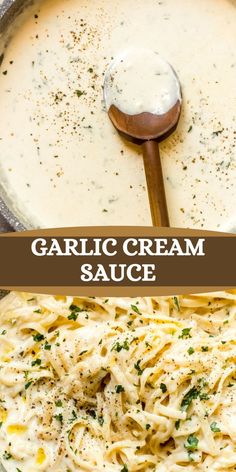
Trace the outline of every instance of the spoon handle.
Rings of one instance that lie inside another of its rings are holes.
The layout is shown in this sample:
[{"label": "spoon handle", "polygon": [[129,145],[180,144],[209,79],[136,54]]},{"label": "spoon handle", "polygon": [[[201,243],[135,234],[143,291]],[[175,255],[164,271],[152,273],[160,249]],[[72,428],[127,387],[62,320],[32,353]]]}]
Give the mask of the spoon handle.
[{"label": "spoon handle", "polygon": [[152,218],[153,226],[169,227],[169,220],[166,199],[163,177],[161,162],[158,143],[153,140],[145,141],[142,145],[145,170],[148,190],[149,196],[149,200]]}]

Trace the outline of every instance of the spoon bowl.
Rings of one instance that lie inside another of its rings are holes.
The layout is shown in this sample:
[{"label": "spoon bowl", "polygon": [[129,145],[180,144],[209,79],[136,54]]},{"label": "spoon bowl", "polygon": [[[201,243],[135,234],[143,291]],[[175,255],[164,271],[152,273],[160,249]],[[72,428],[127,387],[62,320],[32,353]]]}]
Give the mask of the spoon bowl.
[{"label": "spoon bowl", "polygon": [[148,112],[144,112],[137,115],[129,115],[123,112],[113,105],[109,108],[108,113],[110,119],[117,130],[128,138],[130,137],[140,141],[153,140],[162,140],[169,136],[177,127],[179,121],[181,110],[181,103],[179,99],[174,106],[169,111],[162,115],[156,115]]}]

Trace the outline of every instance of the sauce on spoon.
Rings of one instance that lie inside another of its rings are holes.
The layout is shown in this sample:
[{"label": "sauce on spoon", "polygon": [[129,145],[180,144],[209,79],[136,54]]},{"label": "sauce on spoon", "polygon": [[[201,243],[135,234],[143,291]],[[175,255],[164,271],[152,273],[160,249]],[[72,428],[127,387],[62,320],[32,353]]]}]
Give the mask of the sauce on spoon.
[{"label": "sauce on spoon", "polygon": [[136,49],[132,48],[116,57],[111,64],[105,76],[105,82],[104,95],[108,111],[112,105],[116,106],[121,112],[131,115],[136,115],[140,113],[146,112],[158,115],[165,114],[175,105],[177,101],[181,101],[181,91],[179,82],[175,72],[169,63],[162,59],[158,53],[147,49]]}]

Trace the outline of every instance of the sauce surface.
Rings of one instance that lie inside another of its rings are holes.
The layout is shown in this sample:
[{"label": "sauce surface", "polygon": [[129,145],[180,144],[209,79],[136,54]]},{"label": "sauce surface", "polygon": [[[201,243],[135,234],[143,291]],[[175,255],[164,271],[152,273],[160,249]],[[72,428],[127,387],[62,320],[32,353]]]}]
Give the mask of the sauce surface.
[{"label": "sauce surface", "polygon": [[236,171],[236,88],[236,38],[235,34],[236,14],[235,2],[228,0],[164,0],[160,1],[152,0],[96,0],[44,0],[34,5],[9,44],[0,71],[0,106],[2,119],[0,125],[0,176],[10,203],[29,227],[41,227],[77,225],[151,225],[151,220],[141,150],[123,140],[114,129],[108,118],[103,100],[104,75],[113,58],[129,48],[153,48],[173,66],[180,78],[184,100],[181,121],[176,133],[160,145],[171,225],[224,230],[233,227],[235,219],[236,189],[235,185]]}]

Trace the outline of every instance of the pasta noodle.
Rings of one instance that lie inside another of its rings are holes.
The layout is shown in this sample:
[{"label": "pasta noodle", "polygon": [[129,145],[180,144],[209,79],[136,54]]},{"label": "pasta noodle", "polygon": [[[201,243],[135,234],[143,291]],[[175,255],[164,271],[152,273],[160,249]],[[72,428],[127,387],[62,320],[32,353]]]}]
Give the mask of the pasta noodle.
[{"label": "pasta noodle", "polygon": [[232,291],[173,297],[123,298],[64,297],[11,292],[0,301],[0,460],[7,471],[33,472],[38,471],[71,472],[75,471],[94,472],[181,472],[210,471],[230,472],[236,469],[236,292]]}]

